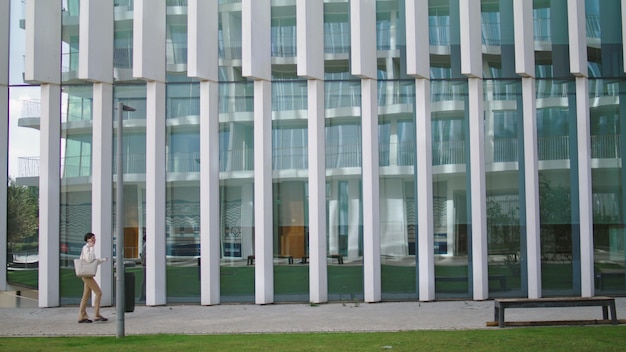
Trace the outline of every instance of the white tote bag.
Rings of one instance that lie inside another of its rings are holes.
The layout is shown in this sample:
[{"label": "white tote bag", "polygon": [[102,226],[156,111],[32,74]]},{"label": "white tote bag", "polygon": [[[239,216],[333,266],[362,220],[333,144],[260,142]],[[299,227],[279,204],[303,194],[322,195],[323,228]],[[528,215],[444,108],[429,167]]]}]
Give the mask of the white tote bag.
[{"label": "white tote bag", "polygon": [[99,262],[98,260],[94,260],[90,262],[82,259],[74,259],[74,265],[76,276],[81,277],[91,277],[95,276]]}]

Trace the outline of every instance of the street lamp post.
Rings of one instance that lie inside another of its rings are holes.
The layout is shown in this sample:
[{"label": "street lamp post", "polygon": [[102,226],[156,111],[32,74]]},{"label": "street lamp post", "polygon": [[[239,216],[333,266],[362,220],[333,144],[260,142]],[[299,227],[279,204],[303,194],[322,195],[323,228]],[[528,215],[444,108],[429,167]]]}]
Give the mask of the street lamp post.
[{"label": "street lamp post", "polygon": [[124,265],[124,245],[123,202],[124,202],[123,191],[123,111],[135,111],[135,108],[123,104],[120,102],[117,103],[117,158],[117,166],[116,173],[117,177],[116,184],[116,273],[116,300],[117,322],[117,338],[125,337],[124,328],[125,296],[124,294],[125,290],[124,280],[125,282]]}]

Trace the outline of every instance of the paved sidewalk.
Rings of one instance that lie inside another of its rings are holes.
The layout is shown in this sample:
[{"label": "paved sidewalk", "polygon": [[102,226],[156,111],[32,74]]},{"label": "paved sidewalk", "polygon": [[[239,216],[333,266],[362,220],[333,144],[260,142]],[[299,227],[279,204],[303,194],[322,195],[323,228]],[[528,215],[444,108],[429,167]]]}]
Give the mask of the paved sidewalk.
[{"label": "paved sidewalk", "polygon": [[[124,314],[125,335],[168,333],[180,334],[263,333],[294,332],[354,332],[377,331],[479,329],[499,329],[495,327],[487,327],[486,323],[493,320],[493,300],[483,301],[390,302],[380,303],[333,303],[317,305],[303,304],[277,304],[265,305],[241,304],[225,304],[213,306],[187,305],[173,305],[153,307],[136,306],[134,312]],[[110,319],[107,323],[77,324],[78,307],[41,308],[31,307],[27,308],[0,308],[0,336],[54,336],[117,335],[116,307],[104,307],[101,313]],[[573,308],[513,309],[507,310],[507,321],[568,320],[602,320],[602,309],[598,307],[579,307]],[[626,298],[616,298],[618,320],[626,316]],[[90,307],[88,313],[93,313]]]}]

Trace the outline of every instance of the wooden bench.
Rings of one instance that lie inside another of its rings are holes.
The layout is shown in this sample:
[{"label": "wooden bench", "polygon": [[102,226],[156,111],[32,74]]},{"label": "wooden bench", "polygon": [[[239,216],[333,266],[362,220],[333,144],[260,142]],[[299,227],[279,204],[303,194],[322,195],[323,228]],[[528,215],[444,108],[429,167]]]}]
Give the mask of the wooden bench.
[{"label": "wooden bench", "polygon": [[610,297],[596,296],[598,297],[571,297],[549,298],[542,298],[494,299],[494,318],[500,328],[505,327],[505,308],[537,308],[560,307],[572,307],[595,306],[601,306],[604,320],[609,318],[608,314],[609,308],[611,313],[611,322],[614,326],[618,323],[616,315],[615,299]]},{"label": "wooden bench", "polygon": [[[327,258],[333,259],[337,259],[337,263],[339,264],[343,264],[343,256],[339,254],[331,254],[327,255]],[[302,265],[303,264],[307,264],[309,259],[309,256],[303,256],[301,260]]]},{"label": "wooden bench", "polygon": [[[285,255],[276,255],[272,257],[275,258],[282,259],[286,259],[288,260],[288,264],[293,264],[293,256]],[[247,265],[252,265],[254,264],[255,256],[253,255],[249,255],[247,258]]]}]

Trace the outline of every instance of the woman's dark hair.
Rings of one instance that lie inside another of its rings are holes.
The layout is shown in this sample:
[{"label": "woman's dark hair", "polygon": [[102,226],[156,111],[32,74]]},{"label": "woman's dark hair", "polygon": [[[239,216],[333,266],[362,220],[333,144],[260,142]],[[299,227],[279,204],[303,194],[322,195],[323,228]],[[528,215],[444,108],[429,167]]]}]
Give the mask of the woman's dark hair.
[{"label": "woman's dark hair", "polygon": [[84,241],[86,242],[91,238],[95,236],[95,234],[90,232],[84,235]]}]

